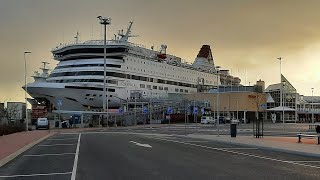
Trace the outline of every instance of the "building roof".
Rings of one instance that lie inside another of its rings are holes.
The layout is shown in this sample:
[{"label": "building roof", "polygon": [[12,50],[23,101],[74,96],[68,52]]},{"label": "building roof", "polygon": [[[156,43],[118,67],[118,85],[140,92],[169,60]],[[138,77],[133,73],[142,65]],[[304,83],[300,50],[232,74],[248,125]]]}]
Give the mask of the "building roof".
[{"label": "building roof", "polygon": [[285,111],[297,111],[295,109],[287,107],[279,106],[278,107],[274,107],[274,108],[267,109],[267,111],[278,111],[276,112]]},{"label": "building roof", "polygon": [[[289,93],[296,93],[296,90],[292,84],[281,74],[281,82],[284,82],[283,87],[284,92]],[[282,85],[282,83],[276,83],[278,84],[273,84],[268,86],[265,90],[265,92],[268,92],[276,90],[280,90]]]},{"label": "building roof", "polygon": [[265,92],[269,92],[275,90],[280,90],[281,86],[281,84],[279,83],[275,84],[272,84],[268,86],[265,90]]}]

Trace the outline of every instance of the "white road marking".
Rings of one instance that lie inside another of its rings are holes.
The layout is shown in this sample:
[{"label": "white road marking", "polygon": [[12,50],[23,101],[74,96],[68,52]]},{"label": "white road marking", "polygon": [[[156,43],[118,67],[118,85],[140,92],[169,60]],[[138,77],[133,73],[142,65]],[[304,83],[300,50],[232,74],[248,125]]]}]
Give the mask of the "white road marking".
[{"label": "white road marking", "polygon": [[75,180],[76,176],[77,168],[78,159],[79,155],[80,144],[81,134],[80,132],[78,139],[77,147],[74,161],[72,174],[71,179],[71,180]]},{"label": "white road marking", "polygon": [[173,140],[158,138],[154,138],[150,137],[151,139],[155,139],[165,141],[178,143],[187,145],[199,147],[215,150],[235,154],[252,157],[262,159],[273,161],[290,164],[302,166],[314,168],[320,169],[320,166],[316,166],[305,164],[298,163],[293,161],[289,161],[277,159],[269,157],[262,156],[246,153],[234,151],[226,149],[220,148],[215,148],[207,146],[195,144],[189,143]]},{"label": "white road marking", "polygon": [[138,146],[147,147],[147,148],[151,148],[153,147],[148,144],[143,144],[133,141],[128,141]]},{"label": "white road marking", "polygon": [[320,163],[320,161],[290,161],[293,162],[302,162],[309,163],[307,162],[314,163]]},{"label": "white road marking", "polygon": [[40,146],[44,147],[49,146],[68,146],[77,145],[75,144],[47,144],[43,145],[37,145]]},{"label": "white road marking", "polygon": [[253,148],[247,147],[249,148],[216,148],[219,149],[225,149],[238,150],[256,150],[259,148]]},{"label": "white road marking", "polygon": [[54,156],[69,155],[73,155],[76,153],[62,153],[58,154],[31,154],[23,155],[23,157],[35,157],[50,156]]},{"label": "white road marking", "polygon": [[48,140],[57,141],[70,140],[74,140],[79,138],[62,138],[60,139],[46,139]]},{"label": "white road marking", "polygon": [[71,172],[66,172],[62,173],[55,173],[39,174],[25,174],[15,175],[11,175],[1,176],[0,174],[0,178],[11,178],[22,177],[26,177],[41,176],[48,176],[61,175],[65,175],[73,173]]},{"label": "white road marking", "polygon": [[74,132],[72,133],[61,133],[61,134],[65,135],[69,135],[80,134],[75,132]]},{"label": "white road marking", "polygon": [[203,142],[204,143],[209,141],[194,140],[187,140],[182,142],[190,142],[188,143],[193,142],[201,142],[199,143]]}]

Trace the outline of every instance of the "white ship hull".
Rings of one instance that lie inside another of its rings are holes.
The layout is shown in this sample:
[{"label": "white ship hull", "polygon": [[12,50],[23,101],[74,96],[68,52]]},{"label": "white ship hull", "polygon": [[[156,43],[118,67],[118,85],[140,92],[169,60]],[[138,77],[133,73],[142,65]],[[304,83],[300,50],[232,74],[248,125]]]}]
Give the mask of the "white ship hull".
[{"label": "white ship hull", "polygon": [[[27,91],[33,98],[38,99],[46,99],[52,103],[55,109],[58,109],[72,111],[86,110],[95,109],[102,109],[102,97],[85,96],[88,94],[98,94],[102,92],[92,90],[72,89],[64,88],[68,84],[48,83],[32,83],[28,85]],[[115,108],[120,107],[120,99],[115,98],[116,94],[112,93],[108,93],[113,97],[109,97],[109,102],[108,104],[109,108]]]},{"label": "white ship hull", "polygon": [[[218,75],[211,51],[210,46],[204,45],[201,49],[194,63],[190,64],[183,62],[181,58],[166,53],[167,46],[161,45],[160,51],[156,51],[152,48],[148,49],[140,45],[134,44],[127,41],[130,36],[132,22],[131,22],[126,34],[119,34],[122,38],[109,41],[106,42],[106,53],[104,53],[104,42],[99,40],[86,41],[82,43],[62,44],[52,50],[53,56],[59,63],[49,76],[48,71],[44,63],[43,74],[34,76],[36,82],[28,84],[27,92],[34,98],[50,101],[53,105],[55,109],[75,111],[89,110],[93,109],[102,110],[103,98],[104,73],[106,74],[106,81],[108,105],[109,108],[119,108],[121,104],[134,99],[142,99],[147,100],[151,98],[158,98],[165,97],[170,93],[184,94],[200,91],[203,86],[207,90],[221,84],[221,78],[225,84],[232,82],[233,77],[227,74],[222,74]],[[106,56],[106,65],[104,62],[104,56]],[[104,72],[104,65],[106,66],[106,71]]]}]

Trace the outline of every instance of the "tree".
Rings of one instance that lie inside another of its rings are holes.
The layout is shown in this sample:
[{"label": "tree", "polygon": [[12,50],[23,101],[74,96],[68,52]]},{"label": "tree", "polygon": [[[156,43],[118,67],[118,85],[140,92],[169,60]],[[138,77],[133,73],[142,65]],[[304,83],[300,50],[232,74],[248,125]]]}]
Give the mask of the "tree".
[{"label": "tree", "polygon": [[18,105],[19,104],[15,104],[14,106],[9,107],[7,106],[4,111],[4,114],[9,124],[10,122],[11,124],[12,120],[17,120],[14,118],[16,118],[19,112]]}]

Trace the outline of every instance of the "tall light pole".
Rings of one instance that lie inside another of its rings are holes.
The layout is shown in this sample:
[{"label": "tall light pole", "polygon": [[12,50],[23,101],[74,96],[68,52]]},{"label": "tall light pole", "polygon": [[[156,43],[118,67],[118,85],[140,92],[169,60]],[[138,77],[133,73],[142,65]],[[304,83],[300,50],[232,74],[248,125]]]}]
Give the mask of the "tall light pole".
[{"label": "tall light pole", "polygon": [[281,57],[276,58],[279,60],[280,64],[280,106],[282,106],[282,111],[283,109],[282,113],[283,129],[283,131],[285,131],[285,127],[284,114],[284,110],[283,95],[283,89],[282,74],[282,62],[283,58]]},{"label": "tall light pole", "polygon": [[283,127],[283,131],[285,131],[285,127],[284,116],[284,112],[285,98],[284,91],[284,87],[286,84],[285,80],[284,82],[283,80],[281,83],[282,94],[281,92],[282,98],[281,97],[282,103],[282,117]]},{"label": "tall light pole", "polygon": [[314,124],[314,113],[313,100],[313,94],[314,88],[311,88],[312,92],[312,98],[311,105],[312,119],[312,124]]},{"label": "tall light pole", "polygon": [[219,135],[220,124],[219,115],[220,115],[219,110],[219,70],[220,66],[216,66],[216,70],[217,84],[217,96],[216,100],[217,112],[217,119],[218,123],[217,121],[218,125],[217,127],[218,137]]},{"label": "tall light pole", "polygon": [[[103,94],[103,112],[106,112],[108,109],[108,103],[109,99],[108,95],[108,91],[106,91],[106,26],[111,24],[111,18],[101,17],[103,16],[99,16],[97,17],[100,21],[100,25],[101,23],[104,27],[104,77]],[[107,114],[107,123],[108,125],[109,118]],[[99,121],[99,126],[100,124],[100,119]]]},{"label": "tall light pole", "polygon": [[26,131],[28,131],[28,119],[27,104],[27,65],[26,58],[26,54],[30,54],[32,52],[28,51],[25,51],[24,53],[24,57],[25,65],[24,69],[25,85],[25,113],[26,119],[25,117],[26,121]]}]

